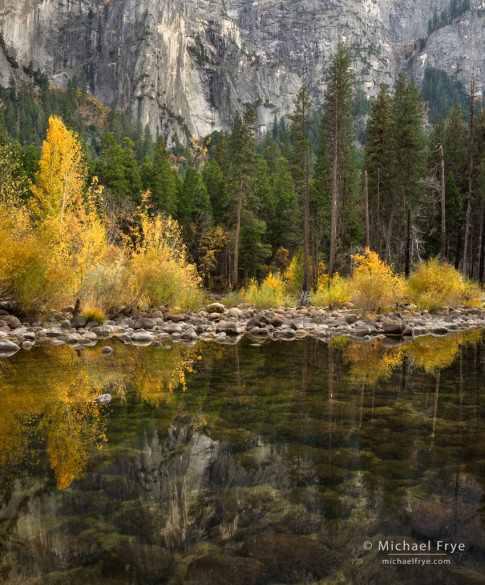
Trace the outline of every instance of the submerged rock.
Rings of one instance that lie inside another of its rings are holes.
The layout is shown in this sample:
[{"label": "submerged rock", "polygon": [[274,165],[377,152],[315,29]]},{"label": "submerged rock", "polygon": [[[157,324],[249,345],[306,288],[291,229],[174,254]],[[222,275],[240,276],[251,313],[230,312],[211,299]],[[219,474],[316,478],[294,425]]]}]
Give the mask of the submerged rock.
[{"label": "submerged rock", "polygon": [[259,561],[247,558],[220,554],[210,554],[199,558],[191,562],[188,567],[186,576],[186,580],[201,585],[256,585],[263,576],[265,569],[264,565]]},{"label": "submerged rock", "polygon": [[311,582],[328,574],[329,570],[329,554],[325,547],[306,537],[272,532],[263,532],[250,537],[244,544],[243,551],[264,564],[268,576],[279,582],[290,583],[300,583]]},{"label": "submerged rock", "polygon": [[126,545],[120,545],[112,549],[107,554],[103,561],[103,572],[113,578],[126,579],[126,583],[160,583],[166,576],[166,572],[172,562],[172,554],[164,548],[154,545],[133,543]]},{"label": "submerged rock", "polygon": [[92,399],[91,403],[92,402],[99,404],[107,404],[111,402],[112,398],[113,397],[109,394],[104,394]]},{"label": "submerged rock", "polygon": [[136,332],[131,335],[131,340],[134,345],[149,345],[154,341],[154,337],[152,333],[139,331],[140,332]]}]

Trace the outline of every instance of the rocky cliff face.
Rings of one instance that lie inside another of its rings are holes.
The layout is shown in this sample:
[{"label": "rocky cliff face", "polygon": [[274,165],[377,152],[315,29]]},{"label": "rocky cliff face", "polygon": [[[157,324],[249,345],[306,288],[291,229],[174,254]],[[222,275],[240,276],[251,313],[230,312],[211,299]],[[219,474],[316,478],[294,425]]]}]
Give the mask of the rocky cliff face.
[{"label": "rocky cliff face", "polygon": [[[302,83],[308,84],[317,103],[321,101],[325,83],[325,72],[339,41],[343,41],[350,52],[356,75],[368,94],[375,95],[381,81],[391,84],[398,70],[404,68],[420,79],[427,64],[455,73],[467,83],[473,65],[479,75],[485,66],[481,48],[485,34],[484,16],[478,5],[450,25],[434,32],[421,52],[415,46],[416,39],[427,37],[427,24],[435,9],[439,12],[450,3],[446,0],[190,0],[0,0],[0,22],[6,49],[0,56],[0,82],[6,85],[11,75],[22,78],[22,67],[31,63],[49,75],[54,85],[63,87],[73,75],[86,76],[89,93],[106,104],[114,103],[144,124],[148,123],[155,134],[160,129],[169,139],[175,135],[205,135],[216,129],[228,129],[236,111],[248,104],[256,106],[260,132],[264,132],[277,117],[290,110],[293,99]],[[21,67],[12,70],[12,56]]]}]

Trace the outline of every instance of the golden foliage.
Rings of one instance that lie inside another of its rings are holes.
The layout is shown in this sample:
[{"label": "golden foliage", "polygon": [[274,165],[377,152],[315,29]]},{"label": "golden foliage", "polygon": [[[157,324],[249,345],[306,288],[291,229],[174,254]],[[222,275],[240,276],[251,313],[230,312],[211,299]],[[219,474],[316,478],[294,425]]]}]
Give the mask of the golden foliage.
[{"label": "golden foliage", "polygon": [[379,258],[378,254],[366,248],[364,254],[357,254],[352,256],[355,266],[353,276],[351,280],[352,301],[357,307],[361,308],[365,311],[374,311],[391,306],[402,300],[404,292],[405,283],[403,278],[395,274],[393,268],[384,261]]},{"label": "golden foliage", "polygon": [[429,373],[434,373],[439,369],[443,369],[451,365],[457,357],[460,346],[470,345],[473,346],[480,342],[482,335],[482,330],[471,330],[473,331],[458,332],[441,338],[431,336],[419,337],[411,343],[406,346],[406,350],[416,366],[422,368]]},{"label": "golden foliage", "polygon": [[322,279],[322,283],[320,284],[316,293],[312,295],[310,301],[313,306],[325,307],[327,306],[331,308],[344,306],[343,304],[350,301],[352,297],[351,285],[349,280],[341,277],[336,272],[329,285],[328,280]]},{"label": "golden foliage", "polygon": [[49,455],[51,466],[56,475],[58,489],[65,489],[86,469],[88,454],[91,447],[96,445],[100,447],[103,441],[106,441],[104,426],[101,421],[101,411],[99,406],[91,402],[92,397],[100,392],[100,384],[90,377],[86,371],[75,367],[68,379],[53,381],[50,391],[56,398],[49,402],[42,418],[41,428],[43,428],[47,437],[47,451]]},{"label": "golden foliage", "polygon": [[463,293],[462,298],[463,307],[468,308],[479,308],[483,307],[483,301],[482,299],[484,292],[482,288],[478,282],[465,278],[463,278],[464,289]]},{"label": "golden foliage", "polygon": [[40,368],[37,360],[24,361],[20,369],[16,363],[5,360],[0,362],[2,413],[0,420],[0,466],[12,463],[19,465],[28,457],[28,439],[34,423],[39,429],[39,437],[44,440],[51,466],[55,473],[59,489],[65,489],[86,470],[90,458],[106,441],[106,407],[91,402],[95,396],[108,392],[122,401],[130,391],[154,406],[172,401],[177,388],[185,390],[187,373],[192,372],[201,358],[197,352],[180,344],[174,345],[171,351],[149,350],[142,348],[125,347],[121,343],[109,362],[100,354],[99,349],[86,348],[80,361],[68,347],[46,347],[44,359],[50,364],[48,368]]},{"label": "golden foliage", "polygon": [[407,290],[409,298],[422,310],[431,310],[446,307],[483,307],[482,296],[483,292],[478,284],[463,277],[454,267],[437,259],[433,259],[419,265],[417,269],[412,273],[407,283]]},{"label": "golden foliage", "polygon": [[181,230],[177,222],[171,218],[165,218],[161,216],[151,217],[149,213],[149,193],[145,193],[144,198],[144,204],[139,209],[139,228],[134,234],[134,243],[128,268],[127,280],[131,289],[131,305],[154,306],[165,304],[172,306],[176,305],[185,308],[195,308],[202,303],[202,293],[199,287],[200,279],[194,265],[186,263],[185,254],[185,247],[182,242]]},{"label": "golden foliage", "polygon": [[208,148],[207,148],[211,141],[211,137],[206,138],[202,137],[200,138],[192,137],[192,145],[189,150],[191,155],[193,159],[194,166],[200,171],[203,169],[209,157]]},{"label": "golden foliage", "polygon": [[100,324],[104,323],[106,316],[103,310],[98,307],[94,307],[89,305],[85,305],[81,313],[82,317],[86,320],[86,322],[92,321],[96,322]]},{"label": "golden foliage", "polygon": [[239,292],[239,296],[242,301],[254,306],[259,309],[275,308],[281,306],[289,306],[294,303],[294,299],[289,296],[286,291],[286,284],[279,274],[270,273],[260,286],[255,279],[251,280],[247,287]]},{"label": "golden foliage", "polygon": [[351,364],[351,369],[350,374],[353,379],[372,385],[380,381],[388,379],[394,370],[401,365],[404,355],[404,350],[402,347],[394,349],[386,348],[381,344],[379,340],[374,340],[364,344],[352,343],[343,349],[343,356],[345,361]]},{"label": "golden foliage", "polygon": [[2,210],[10,209],[19,204],[26,195],[31,186],[30,181],[22,177],[21,168],[21,164],[18,153],[14,153],[8,145],[0,143],[0,203]]},{"label": "golden foliage", "polygon": [[46,447],[52,467],[56,475],[58,488],[65,489],[86,467],[89,454],[93,447],[100,447],[106,439],[102,409],[91,401],[93,397],[100,393],[101,386],[96,377],[91,375],[67,349],[48,358],[57,366],[44,370],[39,368],[37,361],[33,360],[24,365],[20,370],[5,362],[1,363],[2,387],[2,417],[0,417],[0,465],[4,463],[6,457],[21,453],[25,435],[31,432],[30,426],[34,420],[38,422],[41,437],[46,441]]},{"label": "golden foliage", "polygon": [[200,273],[205,279],[210,288],[213,288],[218,270],[221,254],[227,249],[229,242],[229,234],[227,230],[219,226],[215,226],[203,232],[202,236],[199,241],[199,245],[198,252],[199,256],[198,263]]},{"label": "golden foliage", "polygon": [[[299,251],[292,259],[284,273],[284,277],[287,283],[288,290],[291,294],[298,295],[301,293],[303,285],[303,278],[304,274],[303,267],[303,254]],[[318,267],[313,266],[311,257],[309,260],[309,274],[312,275],[318,270],[318,278],[317,287],[319,288],[328,284],[328,276],[325,272],[325,265],[322,257],[319,258]]]},{"label": "golden foliage", "polygon": [[1,198],[0,205],[0,291],[13,297],[24,312],[39,312],[44,307],[57,308],[78,298],[107,312],[122,304],[133,306],[162,304],[194,307],[201,301],[200,280],[193,265],[185,263],[185,250],[178,225],[170,218],[153,217],[149,211],[149,193],[144,194],[144,202],[131,224],[130,232],[120,239],[118,247],[108,245],[107,233],[121,233],[104,214],[101,189],[95,176],[90,186],[86,187],[87,167],[82,156],[82,150],[76,135],[67,129],[58,117],[50,117],[47,137],[44,142],[35,184],[32,188],[33,198],[28,209],[15,191],[22,192],[14,177],[15,165],[8,159],[9,153],[0,146],[0,166],[5,165],[9,170],[0,189]]},{"label": "golden foliage", "polygon": [[32,209],[36,217],[41,220],[54,219],[58,224],[60,239],[65,228],[64,221],[66,215],[74,208],[82,206],[82,195],[87,176],[87,167],[82,158],[81,146],[76,135],[67,129],[59,117],[53,116],[49,119],[49,127],[47,131],[47,137],[43,144],[42,153],[39,163],[40,168],[36,176],[36,182],[32,190],[35,198],[32,205]]},{"label": "golden foliage", "polygon": [[277,272],[281,274],[285,274],[289,267],[291,262],[289,255],[289,250],[283,247],[280,247],[275,254],[273,258],[272,262],[270,266],[270,271],[274,273]]}]

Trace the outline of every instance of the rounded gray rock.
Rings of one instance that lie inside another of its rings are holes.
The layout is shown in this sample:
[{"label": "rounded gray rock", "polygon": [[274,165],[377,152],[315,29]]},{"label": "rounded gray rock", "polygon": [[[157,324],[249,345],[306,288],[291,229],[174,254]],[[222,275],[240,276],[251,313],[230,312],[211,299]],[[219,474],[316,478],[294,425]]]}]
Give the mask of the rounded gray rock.
[{"label": "rounded gray rock", "polygon": [[12,355],[16,353],[20,348],[18,345],[11,341],[6,339],[0,339],[0,356],[3,357],[6,355]]}]

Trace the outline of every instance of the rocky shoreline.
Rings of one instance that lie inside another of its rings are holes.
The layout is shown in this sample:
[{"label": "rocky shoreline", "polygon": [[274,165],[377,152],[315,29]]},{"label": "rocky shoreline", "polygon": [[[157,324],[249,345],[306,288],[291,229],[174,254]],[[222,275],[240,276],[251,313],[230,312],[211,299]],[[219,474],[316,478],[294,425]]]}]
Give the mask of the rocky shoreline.
[{"label": "rocky shoreline", "polygon": [[[326,341],[334,337],[345,336],[362,342],[378,338],[389,346],[394,346],[424,335],[444,336],[451,332],[485,327],[485,310],[477,308],[469,309],[442,309],[432,314],[408,308],[370,318],[364,316],[361,311],[352,308],[331,310],[313,307],[280,308],[268,310],[259,310],[245,306],[229,308],[216,302],[197,312],[173,312],[163,307],[108,321],[101,325],[93,321],[86,323],[85,319],[73,316],[73,307],[67,307],[64,311],[52,314],[47,323],[39,319],[25,323],[2,308],[0,316],[0,357],[9,357],[21,349],[30,350],[36,343],[49,342],[55,345],[67,345],[79,350],[96,345],[99,341],[115,337],[123,343],[138,346],[166,347],[166,341],[180,342],[193,347],[199,340],[210,340],[224,344],[235,344],[245,335],[254,343],[261,343],[268,339],[292,340],[308,336],[316,337]],[[104,346],[101,350],[103,354],[111,354],[112,348]]]}]

